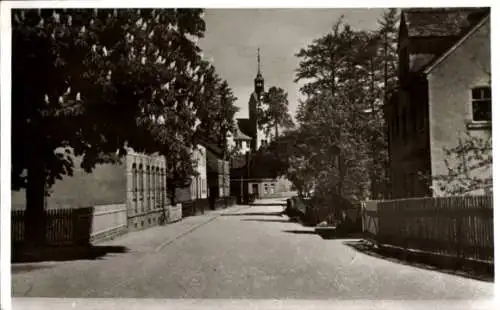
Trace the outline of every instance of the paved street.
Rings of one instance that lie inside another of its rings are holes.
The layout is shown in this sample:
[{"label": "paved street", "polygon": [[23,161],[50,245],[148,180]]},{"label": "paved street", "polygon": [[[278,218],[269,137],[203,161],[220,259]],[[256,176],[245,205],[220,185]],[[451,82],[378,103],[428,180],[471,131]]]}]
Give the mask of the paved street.
[{"label": "paved street", "polygon": [[[123,236],[105,244],[128,247],[129,252],[109,254],[99,259],[64,262],[53,262],[13,266],[13,296],[50,297],[119,297],[142,298],[253,298],[352,299],[469,299],[492,297],[494,284],[407,265],[367,255],[345,244],[355,240],[325,240],[311,233],[312,229],[288,222],[286,217],[277,215],[284,208],[275,204],[266,206],[262,200],[259,205],[250,207],[238,206],[230,209],[185,219],[177,223]],[[267,203],[278,203],[279,198]]]}]

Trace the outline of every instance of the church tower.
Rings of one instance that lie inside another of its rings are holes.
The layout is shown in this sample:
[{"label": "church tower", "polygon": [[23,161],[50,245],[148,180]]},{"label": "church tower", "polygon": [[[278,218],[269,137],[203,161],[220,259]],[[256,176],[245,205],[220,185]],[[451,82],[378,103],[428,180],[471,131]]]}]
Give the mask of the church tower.
[{"label": "church tower", "polygon": [[251,128],[251,134],[252,138],[251,145],[251,150],[256,151],[258,143],[257,141],[258,137],[258,126],[257,122],[258,114],[258,107],[261,99],[264,94],[264,79],[261,72],[260,53],[260,47],[257,51],[257,75],[254,81],[254,90],[250,97],[249,104],[249,120]]},{"label": "church tower", "polygon": [[263,94],[264,90],[264,79],[261,73],[260,56],[260,48],[258,48],[257,61],[257,75],[255,79],[254,80],[254,92],[259,95]]}]

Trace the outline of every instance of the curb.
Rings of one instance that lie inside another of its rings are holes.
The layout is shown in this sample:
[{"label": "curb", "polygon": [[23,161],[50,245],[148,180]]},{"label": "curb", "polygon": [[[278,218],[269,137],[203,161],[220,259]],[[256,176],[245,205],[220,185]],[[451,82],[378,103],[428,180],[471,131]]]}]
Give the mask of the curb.
[{"label": "curb", "polygon": [[481,261],[457,257],[435,253],[417,250],[418,249],[406,249],[386,244],[380,244],[372,240],[362,239],[365,242],[371,247],[375,248],[380,254],[390,256],[388,257],[400,258],[406,261],[413,261],[441,268],[450,269],[459,269],[464,268],[477,270],[489,274],[494,274],[494,262]]}]

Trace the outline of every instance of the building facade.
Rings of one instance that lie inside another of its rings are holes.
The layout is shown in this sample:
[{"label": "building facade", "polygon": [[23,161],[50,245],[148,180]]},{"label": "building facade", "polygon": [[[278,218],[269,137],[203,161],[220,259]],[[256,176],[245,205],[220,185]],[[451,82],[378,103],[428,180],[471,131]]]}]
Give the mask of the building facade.
[{"label": "building facade", "polygon": [[[450,157],[445,150],[455,148],[457,144],[471,136],[486,138],[491,134],[491,95],[490,18],[488,9],[472,8],[433,9],[406,9],[402,11],[399,35],[399,87],[392,94],[385,107],[385,115],[388,127],[391,191],[393,198],[432,196],[439,196],[447,194],[438,184],[437,178],[449,173],[448,167],[455,165],[459,159]],[[491,167],[484,167],[470,173],[478,173],[487,178],[491,171]]]},{"label": "building facade", "polygon": [[[72,176],[64,176],[53,185],[50,190],[50,196],[45,199],[45,210],[91,208],[92,211],[89,230],[92,234],[90,239],[111,237],[129,231],[141,230],[165,222],[178,220],[180,215],[177,206],[170,206],[166,197],[166,162],[163,156],[141,154],[128,149],[127,154],[116,163],[97,164],[91,173],[87,173],[81,167],[82,157],[73,156],[74,167]],[[12,211],[18,212],[26,209],[26,190],[12,191],[11,200]],[[61,221],[58,225],[64,225]]]},{"label": "building facade", "polygon": [[195,169],[197,175],[191,177],[190,185],[183,188],[176,188],[176,199],[181,202],[192,201],[200,199],[208,199],[207,165],[207,161],[206,148],[203,146],[198,144],[192,152],[191,159],[194,163]]}]

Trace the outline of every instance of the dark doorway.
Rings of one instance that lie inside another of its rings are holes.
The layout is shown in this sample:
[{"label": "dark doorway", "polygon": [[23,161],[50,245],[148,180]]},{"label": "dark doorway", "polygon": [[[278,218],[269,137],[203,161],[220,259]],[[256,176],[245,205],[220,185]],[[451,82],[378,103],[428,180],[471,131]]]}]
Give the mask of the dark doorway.
[{"label": "dark doorway", "polygon": [[258,198],[259,196],[259,191],[258,184],[252,184],[252,193],[254,196]]}]

